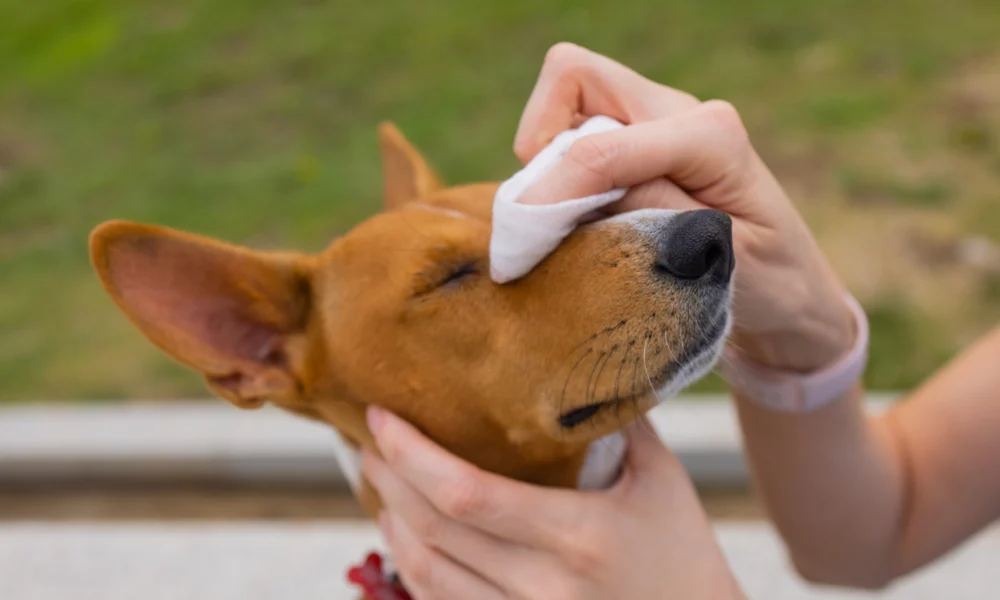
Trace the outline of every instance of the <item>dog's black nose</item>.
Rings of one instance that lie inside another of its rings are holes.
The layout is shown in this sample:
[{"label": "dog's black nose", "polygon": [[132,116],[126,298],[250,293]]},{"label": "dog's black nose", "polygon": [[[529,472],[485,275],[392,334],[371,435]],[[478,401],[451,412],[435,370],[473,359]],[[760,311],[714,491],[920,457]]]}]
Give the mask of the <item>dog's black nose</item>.
[{"label": "dog's black nose", "polygon": [[656,264],[657,270],[681,280],[700,280],[704,278],[719,284],[728,284],[735,265],[732,238],[732,223],[730,217],[723,212],[707,209],[682,212],[671,219],[660,236],[659,249]]}]

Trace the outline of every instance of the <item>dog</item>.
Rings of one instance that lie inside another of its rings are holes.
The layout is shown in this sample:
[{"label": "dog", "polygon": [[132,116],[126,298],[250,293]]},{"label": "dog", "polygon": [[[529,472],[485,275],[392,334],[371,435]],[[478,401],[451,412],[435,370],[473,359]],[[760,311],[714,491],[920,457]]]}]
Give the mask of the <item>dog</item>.
[{"label": "dog", "polygon": [[[640,210],[583,224],[526,277],[498,286],[488,276],[494,182],[445,187],[424,158],[391,123],[379,127],[383,172],[383,211],[356,226],[317,255],[255,251],[213,239],[151,225],[119,221],[103,222],[90,235],[92,266],[112,300],[154,345],[204,376],[208,389],[240,408],[256,408],[268,402],[297,415],[331,425],[349,448],[374,447],[365,420],[366,405],[378,405],[408,420],[448,450],[493,473],[545,486],[580,487],[607,485],[615,473],[600,473],[592,450],[659,402],[707,373],[718,359],[730,327],[730,286],[735,265],[730,218],[717,211]],[[374,489],[362,479],[356,481],[356,495],[368,514],[377,516],[381,503]]]}]

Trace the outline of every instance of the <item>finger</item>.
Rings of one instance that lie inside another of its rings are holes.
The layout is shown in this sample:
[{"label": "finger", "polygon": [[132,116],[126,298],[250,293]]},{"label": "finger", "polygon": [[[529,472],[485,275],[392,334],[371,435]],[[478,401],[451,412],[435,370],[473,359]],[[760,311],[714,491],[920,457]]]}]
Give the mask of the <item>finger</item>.
[{"label": "finger", "polygon": [[607,206],[603,211],[607,214],[614,214],[627,213],[645,209],[658,209],[689,210],[705,208],[705,205],[692,198],[689,194],[672,182],[664,178],[658,178],[632,187],[622,199]]},{"label": "finger", "polygon": [[538,79],[522,115],[515,138],[514,152],[522,162],[528,162],[558,134],[582,122],[582,117],[605,115],[626,123],[632,123],[659,118],[698,105],[698,100],[689,94],[653,82],[613,60],[572,44],[562,43],[552,47],[547,54]]},{"label": "finger", "polygon": [[501,600],[507,597],[500,590],[490,583],[421,542],[404,521],[390,513],[383,520],[387,522],[381,526],[385,532],[394,562],[408,592],[417,600],[467,600],[471,598],[490,600]]},{"label": "finger", "polygon": [[643,417],[628,425],[623,431],[627,443],[621,476],[611,489],[610,494],[621,497],[635,510],[652,506],[660,507],[669,506],[679,498],[686,498],[693,493],[693,486],[682,463],[664,443],[648,419]]},{"label": "finger", "polygon": [[368,413],[369,426],[375,438],[378,449],[391,469],[411,485],[444,515],[492,534],[501,539],[540,550],[561,549],[567,531],[571,531],[583,509],[581,497],[566,490],[536,487],[486,472],[450,454],[429,440],[409,424],[389,413],[370,406]]},{"label": "finger", "polygon": [[666,446],[647,417],[641,417],[623,429],[627,442],[625,460],[625,467],[635,471],[639,471],[662,467],[666,462],[672,466],[680,464],[678,459]]},{"label": "finger", "polygon": [[381,460],[372,453],[366,452],[364,456],[364,470],[366,478],[375,486],[387,509],[403,521],[422,544],[434,549],[500,588],[504,588],[504,582],[509,581],[511,573],[524,572],[530,565],[538,563],[541,557],[537,552],[505,541],[449,518],[442,514],[411,486],[396,474]]},{"label": "finger", "polygon": [[590,135],[577,140],[557,164],[525,193],[520,202],[528,204],[544,204],[602,193],[617,188],[628,187],[662,177],[672,181],[699,201],[730,213],[738,213],[738,202],[752,181],[753,151],[738,115],[729,103],[712,101],[679,115],[603,133]]}]

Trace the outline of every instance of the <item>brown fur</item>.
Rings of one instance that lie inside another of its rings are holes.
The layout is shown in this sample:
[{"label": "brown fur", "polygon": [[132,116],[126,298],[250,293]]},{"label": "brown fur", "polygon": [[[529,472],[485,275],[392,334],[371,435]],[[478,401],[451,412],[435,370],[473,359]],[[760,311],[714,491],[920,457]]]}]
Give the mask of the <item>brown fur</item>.
[{"label": "brown fur", "polygon": [[[93,263],[108,293],[133,323],[160,349],[205,376],[209,389],[240,408],[255,408],[268,401],[291,412],[331,424],[353,445],[371,445],[364,417],[366,404],[381,405],[413,423],[446,448],[488,470],[527,481],[556,486],[574,486],[589,442],[619,428],[653,405],[647,373],[660,373],[698,333],[698,317],[691,298],[651,276],[653,249],[629,227],[599,224],[581,227],[532,273],[503,287],[490,281],[487,262],[494,183],[444,187],[419,154],[391,124],[380,128],[386,211],[365,221],[317,255],[263,253],[160,227],[116,221],[96,227],[90,242]],[[562,428],[557,418],[571,408],[620,399],[577,428]],[[366,484],[361,500],[372,515],[378,511],[378,498]],[[470,273],[456,281],[438,285],[458,270]]]}]

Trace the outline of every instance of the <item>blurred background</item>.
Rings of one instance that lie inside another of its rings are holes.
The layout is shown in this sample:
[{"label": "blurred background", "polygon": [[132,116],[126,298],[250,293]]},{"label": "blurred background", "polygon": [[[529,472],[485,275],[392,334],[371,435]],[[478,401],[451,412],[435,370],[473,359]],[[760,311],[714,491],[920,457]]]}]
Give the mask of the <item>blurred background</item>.
[{"label": "blurred background", "polygon": [[[314,476],[328,467],[314,461],[295,488],[267,479],[304,457],[326,461],[324,438],[304,436],[317,444],[296,455],[298,432],[283,421],[248,421],[220,401],[210,419],[199,413],[50,413],[41,400],[96,407],[96,402],[205,398],[201,380],[154,349],[114,307],[88,266],[87,233],[102,220],[122,218],[166,225],[257,247],[316,251],[380,208],[381,177],[375,132],[380,120],[394,120],[450,183],[504,179],[519,167],[511,151],[514,129],[548,47],[569,40],[607,55],[656,80],[707,98],[729,99],[741,112],[759,151],[786,186],[844,280],[867,309],[873,330],[868,385],[875,390],[905,391],[1000,319],[1000,3],[995,0],[668,1],[468,0],[213,0],[0,0],[0,407],[0,463],[12,480],[0,479],[0,517],[35,519],[256,519],[357,517],[353,502],[333,502],[335,484]],[[196,481],[146,480],[140,487],[86,481],[69,495],[31,465],[80,465],[71,459],[96,447],[89,473],[143,446],[157,462],[131,465],[146,475],[191,452],[155,454],[186,435],[201,439],[207,457],[230,443],[250,456],[243,465],[272,465],[253,491],[214,480],[201,462],[192,467]],[[759,515],[741,488],[733,505],[725,494],[707,497],[713,517]],[[259,441],[279,430],[289,437],[269,449],[289,460],[275,463]],[[24,554],[25,544],[0,545],[0,557]],[[721,382],[710,377],[694,391],[719,392]]]},{"label": "blurred background", "polygon": [[451,183],[505,178],[518,167],[510,149],[516,124],[548,46],[567,39],[613,57],[654,79],[708,98],[729,99],[741,110],[758,148],[794,197],[842,276],[870,312],[874,336],[869,385],[893,389],[909,387],[1000,318],[1000,4],[994,0],[831,1],[759,0],[585,2],[552,0],[469,2],[462,0],[302,1],[69,0],[26,2],[0,1],[0,401],[189,397],[204,395],[199,378],[174,365],[137,334],[105,296],[87,262],[87,232],[104,219],[125,218],[172,226],[262,248],[318,250],[379,207],[380,175],[374,130],[380,120],[394,120]]}]

